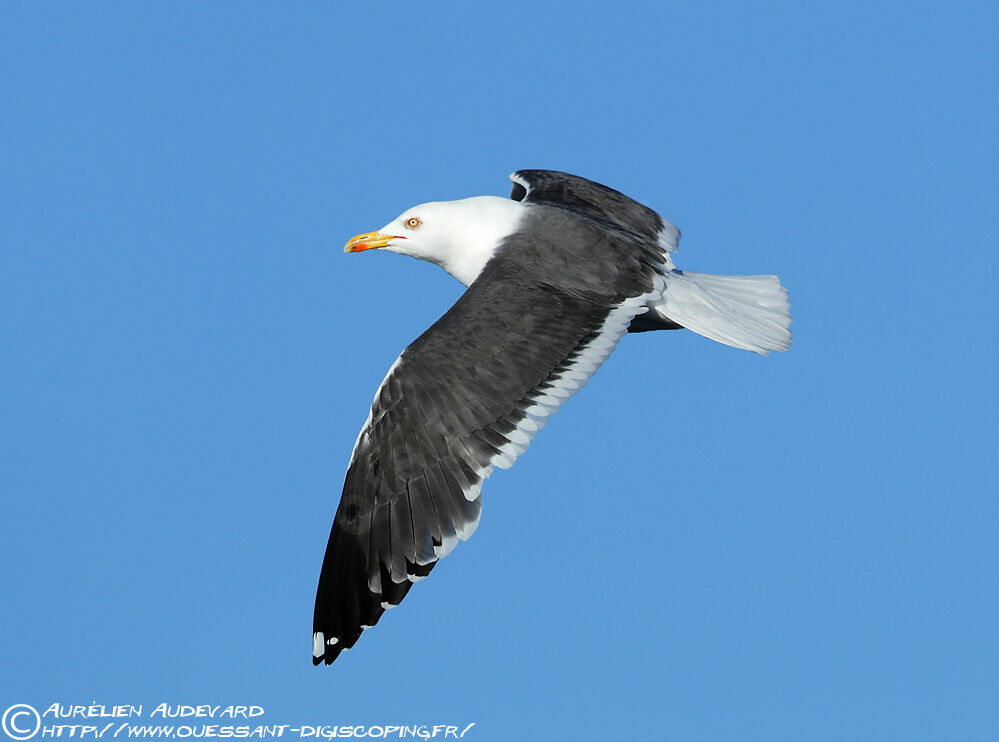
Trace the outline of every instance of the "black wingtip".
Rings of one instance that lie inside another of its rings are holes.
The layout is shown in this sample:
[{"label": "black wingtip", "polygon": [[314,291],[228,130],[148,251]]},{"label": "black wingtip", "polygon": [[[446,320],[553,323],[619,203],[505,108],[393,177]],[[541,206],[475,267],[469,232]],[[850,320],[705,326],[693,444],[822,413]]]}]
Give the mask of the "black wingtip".
[{"label": "black wingtip", "polygon": [[[324,645],[321,649],[314,646],[312,659],[314,667],[324,663],[328,666],[332,664],[346,647],[339,647],[328,645]],[[316,651],[320,651],[323,653],[317,656]]]},{"label": "black wingtip", "polygon": [[312,651],[313,665],[318,666],[324,662],[328,665],[332,663],[339,655],[342,650],[346,648],[338,638],[328,639],[329,635],[319,631],[314,631],[312,642]]}]

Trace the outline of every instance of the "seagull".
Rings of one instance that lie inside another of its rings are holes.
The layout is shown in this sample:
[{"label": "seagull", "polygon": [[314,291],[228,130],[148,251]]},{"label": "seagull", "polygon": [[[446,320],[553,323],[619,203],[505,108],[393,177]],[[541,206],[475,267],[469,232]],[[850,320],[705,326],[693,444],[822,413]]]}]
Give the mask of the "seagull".
[{"label": "seagull", "polygon": [[789,297],[776,275],[728,276],[680,271],[673,262],[681,232],[656,212],[617,191],[584,178],[554,171],[522,170],[511,175],[511,198],[488,196],[422,204],[409,209],[377,231],[357,235],[346,244],[345,253],[385,250],[436,263],[468,288],[453,306],[400,354],[377,389],[369,414],[354,445],[321,570],[314,611],[313,664],[331,664],[438,563],[476,530],[481,516],[481,486],[495,468],[509,468],[560,406],[589,380],[627,332],[687,329],[720,343],[761,354],[791,347]]}]

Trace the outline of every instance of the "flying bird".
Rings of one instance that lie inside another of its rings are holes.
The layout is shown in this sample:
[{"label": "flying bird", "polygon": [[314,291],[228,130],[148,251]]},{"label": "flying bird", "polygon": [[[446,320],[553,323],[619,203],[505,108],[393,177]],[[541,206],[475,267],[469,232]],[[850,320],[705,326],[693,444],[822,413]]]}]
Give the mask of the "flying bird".
[{"label": "flying bird", "polygon": [[511,198],[485,196],[414,206],[379,230],[358,235],[346,243],[346,253],[380,249],[434,262],[469,288],[445,314],[400,354],[375,394],[370,413],[355,443],[322,565],[314,611],[313,662],[331,664],[343,650],[348,649],[444,557],[475,531],[481,514],[481,485],[496,467],[509,468],[552,414],[594,374],[626,333],[686,328],[713,340],[760,354],[789,349],[791,342],[788,294],[776,276],[719,276],[678,270],[671,257],[681,236],[678,229],[655,212],[615,190],[577,176],[552,171],[524,170],[512,174]]}]

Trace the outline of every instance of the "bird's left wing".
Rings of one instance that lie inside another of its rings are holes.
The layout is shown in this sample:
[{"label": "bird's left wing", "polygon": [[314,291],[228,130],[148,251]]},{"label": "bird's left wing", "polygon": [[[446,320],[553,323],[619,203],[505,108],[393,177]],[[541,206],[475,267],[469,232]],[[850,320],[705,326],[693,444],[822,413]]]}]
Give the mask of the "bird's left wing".
[{"label": "bird's left wing", "polygon": [[636,315],[644,312],[647,296],[589,297],[562,293],[545,282],[527,276],[516,263],[496,256],[453,307],[400,355],[376,394],[369,419],[359,435],[346,475],[342,497],[336,513],[319,580],[314,616],[313,663],[332,663],[343,649],[352,647],[364,629],[374,625],[386,608],[399,604],[413,583],[426,576],[438,561],[475,530],[481,510],[480,485],[496,466],[508,468],[561,403],[577,391],[607,358]]}]

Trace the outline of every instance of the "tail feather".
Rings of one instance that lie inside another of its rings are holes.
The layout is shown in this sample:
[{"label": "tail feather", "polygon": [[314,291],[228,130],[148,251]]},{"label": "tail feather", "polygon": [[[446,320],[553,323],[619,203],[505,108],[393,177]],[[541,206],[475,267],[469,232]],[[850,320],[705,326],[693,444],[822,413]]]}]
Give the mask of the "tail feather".
[{"label": "tail feather", "polygon": [[788,294],[777,276],[725,276],[674,270],[666,276],[666,289],[660,303],[654,308],[661,316],[710,339],[735,347],[765,355],[770,351],[785,351],[791,346],[789,303]]}]

